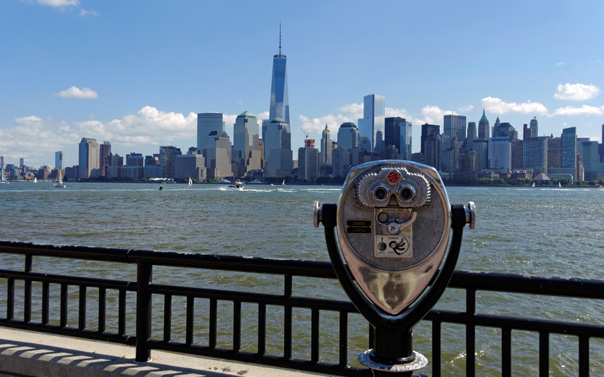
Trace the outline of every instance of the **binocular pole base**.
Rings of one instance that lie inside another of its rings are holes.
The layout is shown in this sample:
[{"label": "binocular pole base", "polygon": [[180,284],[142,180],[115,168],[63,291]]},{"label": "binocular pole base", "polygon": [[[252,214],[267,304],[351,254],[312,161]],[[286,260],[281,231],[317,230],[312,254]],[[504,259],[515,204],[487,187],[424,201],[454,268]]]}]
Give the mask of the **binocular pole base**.
[{"label": "binocular pole base", "polygon": [[427,357],[413,350],[414,357],[412,361],[406,363],[396,364],[383,364],[376,361],[372,358],[374,350],[370,349],[359,355],[358,359],[360,363],[368,367],[374,371],[379,371],[391,373],[397,373],[410,372],[409,375],[414,371],[425,367],[428,363]]}]

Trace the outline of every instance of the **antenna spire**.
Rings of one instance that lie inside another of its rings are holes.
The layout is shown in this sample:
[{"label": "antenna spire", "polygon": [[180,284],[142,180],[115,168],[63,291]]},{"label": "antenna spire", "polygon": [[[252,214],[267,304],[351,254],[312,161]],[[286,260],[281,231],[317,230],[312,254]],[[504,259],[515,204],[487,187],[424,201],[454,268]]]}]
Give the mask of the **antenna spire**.
[{"label": "antenna spire", "polygon": [[281,42],[281,24],[280,22],[279,29],[279,55],[281,55],[281,47],[282,49]]}]

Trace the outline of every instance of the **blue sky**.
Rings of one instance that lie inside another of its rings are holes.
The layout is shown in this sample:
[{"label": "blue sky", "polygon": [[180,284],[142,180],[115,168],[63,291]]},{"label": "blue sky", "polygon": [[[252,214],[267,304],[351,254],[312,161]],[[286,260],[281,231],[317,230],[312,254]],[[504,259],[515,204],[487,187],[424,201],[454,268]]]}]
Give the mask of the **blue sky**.
[{"label": "blue sky", "polygon": [[185,151],[196,144],[196,112],[224,112],[227,132],[231,134],[236,115],[248,110],[262,118],[268,117],[272,56],[277,53],[279,27],[282,23],[283,53],[288,57],[288,76],[293,148],[301,147],[305,134],[320,140],[320,132],[327,124],[334,138],[341,123],[362,118],[362,100],[367,93],[385,95],[387,116],[402,116],[413,122],[413,151],[419,150],[420,125],[427,122],[441,125],[444,113],[465,115],[468,121],[479,121],[483,107],[492,126],[496,117],[511,123],[522,135],[522,126],[536,115],[541,135],[560,135],[562,128],[575,126],[579,136],[600,140],[604,114],[604,21],[604,1],[469,1],[459,2],[377,1],[285,1],[27,0],[1,0],[0,7],[0,153],[7,163],[17,163],[22,156],[28,166],[54,165],[54,151],[63,150],[67,166],[77,164],[77,144],[83,136],[111,142],[113,152],[122,155],[132,152],[157,153],[159,145],[174,145]]}]

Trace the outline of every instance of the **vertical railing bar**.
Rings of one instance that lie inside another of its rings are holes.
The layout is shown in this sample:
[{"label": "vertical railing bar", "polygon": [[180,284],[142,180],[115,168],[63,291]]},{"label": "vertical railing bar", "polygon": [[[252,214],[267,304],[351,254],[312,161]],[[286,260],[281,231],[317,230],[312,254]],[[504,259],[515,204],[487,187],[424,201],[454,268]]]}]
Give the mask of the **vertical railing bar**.
[{"label": "vertical railing bar", "polygon": [[106,289],[105,287],[101,287],[99,288],[98,317],[98,332],[101,333],[105,332],[106,326]]},{"label": "vertical railing bar", "polygon": [[8,320],[12,320],[14,317],[14,289],[15,283],[14,278],[8,278],[7,281],[7,311],[6,316]]},{"label": "vertical railing bar", "polygon": [[118,334],[122,336],[126,334],[126,293],[127,293],[126,289],[119,289],[118,306]]},{"label": "vertical railing bar", "polygon": [[[32,293],[32,281],[27,276],[24,280],[24,322],[28,324],[31,320]],[[24,271],[27,275],[32,271],[32,254],[25,254],[25,267]]]},{"label": "vertical railing bar", "polygon": [[233,307],[233,351],[238,352],[241,350],[241,301],[235,300]]},{"label": "vertical railing bar", "polygon": [[49,286],[49,282],[44,281],[42,285],[42,313],[41,324],[43,325],[47,325],[49,321],[49,304],[50,300],[49,297],[50,293]]},{"label": "vertical railing bar", "polygon": [[589,347],[590,337],[586,335],[581,335],[579,338],[579,377],[589,377]]},{"label": "vertical railing bar", "polygon": [[502,330],[502,377],[511,377],[512,373],[511,368],[512,364],[511,337],[512,332],[510,327],[503,327]]},{"label": "vertical railing bar", "polygon": [[435,319],[432,323],[432,360],[431,364],[433,365],[432,370],[432,377],[441,377],[441,341],[442,343],[441,334],[441,328],[442,322]]},{"label": "vertical railing bar", "polygon": [[292,294],[293,279],[291,274],[285,274],[284,277],[284,297],[287,298],[291,298]]},{"label": "vertical railing bar", "polygon": [[189,346],[193,344],[194,332],[194,296],[187,296],[186,313],[186,344]]},{"label": "vertical railing bar", "polygon": [[216,349],[217,339],[217,300],[214,298],[210,298],[210,320],[209,343],[209,349]]},{"label": "vertical railing bar", "polygon": [[320,316],[320,311],[316,308],[313,308],[311,318],[311,361],[316,364],[319,360],[319,350],[320,346],[319,341]]},{"label": "vertical railing bar", "polygon": [[475,376],[475,364],[476,360],[475,351],[475,346],[476,328],[474,324],[474,316],[476,312],[476,288],[468,288],[466,291],[466,312],[467,316],[466,331],[466,376],[471,377]]},{"label": "vertical railing bar", "polygon": [[[283,355],[286,360],[290,360],[292,356],[292,309],[291,305],[286,304],[284,307],[284,345],[283,349],[284,355]],[[293,283],[291,274],[284,274],[284,298],[291,298],[292,294],[292,289]]]},{"label": "vertical railing bar", "polygon": [[258,309],[258,355],[264,356],[266,352],[266,304],[260,302]]},{"label": "vertical railing bar", "polygon": [[150,358],[150,350],[148,347],[148,343],[151,333],[152,309],[152,299],[149,287],[152,282],[152,264],[138,260],[137,267],[137,298],[136,321],[136,354],[135,358],[137,362],[147,362]]},{"label": "vertical railing bar", "polygon": [[285,305],[284,308],[284,349],[284,353],[283,357],[287,360],[290,360],[292,356],[292,307],[289,305]]},{"label": "vertical railing bar", "polygon": [[340,311],[339,314],[340,319],[339,322],[339,367],[345,367],[348,362],[347,358],[348,344],[348,312],[344,311]]},{"label": "vertical railing bar", "polygon": [[68,287],[66,283],[61,283],[60,296],[60,327],[63,328],[67,326],[67,318],[68,298],[68,294],[67,289]]},{"label": "vertical railing bar", "polygon": [[172,294],[164,294],[164,313],[163,336],[163,341],[168,343],[171,339],[172,313]]},{"label": "vertical railing bar", "polygon": [[84,285],[80,285],[79,288],[79,319],[78,323],[79,323],[78,327],[79,331],[83,331],[86,327],[86,295],[87,287]]},{"label": "vertical railing bar", "polygon": [[540,331],[539,334],[539,377],[547,377],[549,374],[549,333],[545,331]]}]

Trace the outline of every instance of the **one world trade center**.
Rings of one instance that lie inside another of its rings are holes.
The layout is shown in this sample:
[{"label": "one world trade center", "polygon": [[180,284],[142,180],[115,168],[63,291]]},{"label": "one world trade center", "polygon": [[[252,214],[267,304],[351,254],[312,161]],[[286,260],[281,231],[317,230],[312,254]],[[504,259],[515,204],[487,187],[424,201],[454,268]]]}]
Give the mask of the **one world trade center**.
[{"label": "one world trade center", "polygon": [[279,42],[279,53],[274,56],[273,63],[270,107],[269,122],[276,118],[282,118],[288,125],[290,124],[289,111],[288,89],[286,63],[286,56],[281,54],[281,31],[280,29]]}]

